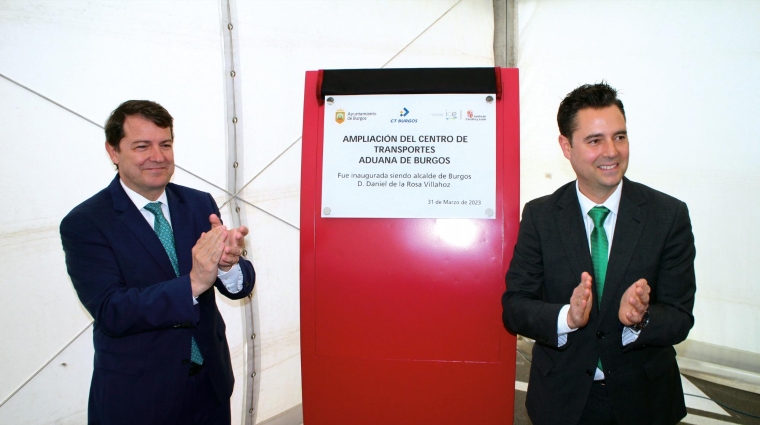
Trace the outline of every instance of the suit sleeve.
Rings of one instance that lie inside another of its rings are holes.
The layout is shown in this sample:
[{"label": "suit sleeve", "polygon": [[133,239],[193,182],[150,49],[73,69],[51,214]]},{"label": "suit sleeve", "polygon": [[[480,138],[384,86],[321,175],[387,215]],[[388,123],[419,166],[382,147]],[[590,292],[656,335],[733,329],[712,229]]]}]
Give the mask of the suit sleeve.
[{"label": "suit sleeve", "polygon": [[696,253],[690,219],[686,204],[679,201],[670,230],[664,245],[656,283],[650,295],[650,322],[641,332],[636,341],[625,347],[627,351],[644,345],[665,346],[675,345],[685,340],[694,323],[693,310],[696,288],[694,261]]},{"label": "suit sleeve", "polygon": [[243,285],[241,290],[236,293],[231,293],[220,279],[217,278],[215,285],[221,294],[230,299],[241,299],[247,296],[251,293],[255,283],[255,271],[251,262],[243,258],[240,258],[239,264],[243,280]]},{"label": "suit sleeve", "polygon": [[60,230],[68,273],[81,302],[92,316],[100,330],[109,336],[118,337],[143,332],[174,327],[190,326],[199,320],[199,309],[192,304],[191,286],[187,275],[165,281],[159,281],[146,270],[128,270],[128,279],[118,258],[122,255],[138,255],[134,253],[115,252],[114,235],[109,234],[109,229],[97,226],[83,214],[71,213],[61,222]]},{"label": "suit sleeve", "polygon": [[544,268],[540,236],[535,226],[532,203],[528,203],[524,208],[523,214],[519,229],[518,238],[506,277],[506,283],[507,289],[502,298],[503,313],[502,317],[505,327],[511,332],[531,338],[540,343],[554,347],[558,346],[557,323],[558,314],[563,304],[548,303],[544,301]]},{"label": "suit sleeve", "polygon": [[[241,256],[239,260],[239,263],[243,279],[243,285],[241,291],[232,294],[218,277],[214,284],[220,293],[221,294],[230,299],[241,299],[247,297],[252,292],[255,282],[256,275],[252,263]],[[221,214],[215,201],[210,194],[206,194],[214,215],[218,216],[221,223],[222,221]]]}]

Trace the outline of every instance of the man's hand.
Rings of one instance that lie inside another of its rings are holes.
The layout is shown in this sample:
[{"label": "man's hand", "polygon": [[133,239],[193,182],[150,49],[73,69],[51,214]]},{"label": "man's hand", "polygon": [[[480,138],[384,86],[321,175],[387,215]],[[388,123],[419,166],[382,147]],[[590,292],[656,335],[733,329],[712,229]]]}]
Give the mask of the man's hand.
[{"label": "man's hand", "polygon": [[593,298],[592,295],[592,278],[588,272],[583,272],[581,276],[581,282],[573,291],[570,301],[570,308],[568,312],[567,319],[568,326],[572,329],[584,327],[588,322],[589,316],[591,311]]},{"label": "man's hand", "polygon": [[[239,227],[239,228],[227,230],[228,236],[226,241],[223,255],[222,255],[217,267],[223,271],[228,271],[233,265],[237,264],[242,253],[244,245],[244,238],[250,231],[244,226]],[[211,214],[209,218],[212,228],[223,227],[221,221],[217,215]]]},{"label": "man's hand", "polygon": [[192,249],[193,264],[189,275],[191,283],[193,297],[197,297],[211,287],[217,279],[217,266],[225,250],[225,241],[228,237],[226,228],[223,226],[219,226],[212,229],[208,232],[203,233]]},{"label": "man's hand", "polygon": [[622,296],[618,315],[621,323],[626,326],[630,326],[639,323],[643,318],[644,313],[648,310],[650,297],[649,296],[651,289],[645,279],[639,279],[628,288]]}]

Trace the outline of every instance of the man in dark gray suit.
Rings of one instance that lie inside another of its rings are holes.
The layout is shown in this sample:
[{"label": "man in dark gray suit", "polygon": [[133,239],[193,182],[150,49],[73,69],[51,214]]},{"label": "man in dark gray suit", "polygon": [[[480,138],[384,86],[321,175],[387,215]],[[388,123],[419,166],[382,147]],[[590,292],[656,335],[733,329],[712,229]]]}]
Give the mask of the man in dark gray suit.
[{"label": "man in dark gray suit", "polygon": [[696,289],[694,269],[695,248],[688,211],[684,202],[623,177],[628,165],[629,144],[623,105],[614,89],[604,83],[577,87],[561,102],[558,113],[559,143],[578,178],[549,195],[525,204],[517,242],[506,278],[507,289],[502,298],[504,324],[509,331],[535,339],[526,405],[533,424],[676,424],[686,413],[681,382],[673,345],[685,340],[694,322],[692,311]]}]

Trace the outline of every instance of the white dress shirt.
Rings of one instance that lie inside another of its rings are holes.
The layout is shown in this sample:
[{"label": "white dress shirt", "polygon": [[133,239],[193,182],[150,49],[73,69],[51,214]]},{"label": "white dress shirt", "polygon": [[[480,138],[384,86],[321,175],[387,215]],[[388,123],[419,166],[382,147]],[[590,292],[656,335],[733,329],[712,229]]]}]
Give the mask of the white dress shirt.
[{"label": "white dress shirt", "polygon": [[[126,193],[152,228],[154,227],[155,215],[144,208],[148,203],[155,202],[161,202],[161,206],[164,216],[171,226],[171,219],[167,197],[164,190],[156,201],[152,201],[144,197],[126,186],[120,178],[121,184]],[[239,264],[235,264],[226,272],[218,269],[218,277],[222,282],[230,293],[236,293],[242,290],[243,284],[243,277]],[[193,296],[193,305],[197,304],[197,299]]]}]

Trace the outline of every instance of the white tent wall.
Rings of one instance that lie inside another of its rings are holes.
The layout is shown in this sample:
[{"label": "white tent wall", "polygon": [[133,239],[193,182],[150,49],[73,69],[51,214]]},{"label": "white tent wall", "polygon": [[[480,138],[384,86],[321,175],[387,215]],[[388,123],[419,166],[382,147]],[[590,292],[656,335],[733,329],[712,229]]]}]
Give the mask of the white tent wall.
[{"label": "white tent wall", "polygon": [[[177,165],[174,181],[213,193],[228,224],[232,222],[228,201],[229,151],[223,17],[228,1],[40,1],[0,0],[0,75],[0,174],[0,192],[7,201],[0,206],[0,316],[5,324],[0,332],[0,424],[84,423],[92,357],[90,316],[80,305],[65,271],[57,224],[71,208],[107,185],[114,172],[104,151],[101,125],[114,107],[130,97],[157,100],[175,115]],[[696,324],[690,335],[694,356],[751,371],[760,352],[759,290],[753,279],[759,272],[760,231],[752,215],[760,206],[760,175],[755,164],[760,158],[760,147],[741,131],[752,121],[760,99],[759,1],[585,1],[517,0],[517,65],[521,71],[521,202],[550,193],[575,176],[557,146],[556,105],[575,86],[604,79],[621,90],[628,118],[632,156],[628,176],[684,200],[689,205],[697,244],[697,280]],[[245,302],[218,300],[227,324],[237,383],[233,401],[233,423],[244,423],[245,358],[256,355],[256,422],[265,421],[300,404],[298,257],[300,141],[304,71],[311,69],[458,66],[492,66],[492,2],[483,0],[392,1],[231,1],[237,22],[241,128],[244,216],[251,231],[248,256],[254,261],[259,276],[253,301],[257,350],[248,354],[245,347],[251,331],[244,324]],[[33,90],[70,110],[64,109],[29,91]]]},{"label": "white tent wall", "polygon": [[697,248],[696,270],[698,287],[694,314],[697,321],[686,343],[679,347],[679,354],[753,372],[756,392],[760,373],[760,288],[755,281],[760,272],[760,228],[755,217],[760,205],[760,146],[747,131],[756,120],[760,97],[760,26],[760,1],[546,1],[516,0],[518,43],[517,65],[521,76],[521,202],[547,194],[575,177],[557,142],[556,110],[560,101],[574,86],[605,80],[618,89],[625,104],[631,148],[631,159],[627,176],[684,200],[689,207]]},{"label": "white tent wall", "polygon": [[[246,423],[245,384],[252,371],[246,369],[246,359],[253,354],[257,360],[254,400],[256,422],[263,422],[301,403],[298,296],[300,143],[304,71],[324,68],[492,66],[493,13],[490,0],[379,1],[367,2],[333,1],[45,1],[0,0],[0,146],[0,192],[7,201],[0,206],[0,316],[5,324],[0,332],[3,348],[0,353],[0,424],[84,424],[92,361],[91,318],[79,303],[66,273],[57,225],[69,210],[108,184],[114,172],[103,147],[102,126],[110,111],[125,99],[152,99],[164,105],[175,117],[175,156],[178,168],[172,181],[211,192],[221,207],[225,223],[233,222],[226,192],[246,186],[239,195],[246,206],[243,216],[251,230],[248,252],[259,274],[253,302],[256,351],[250,354],[245,348],[252,331],[244,320],[247,301],[217,300],[225,319],[237,384],[232,400],[233,423]],[[228,5],[237,23],[238,109],[244,156],[238,159],[245,180],[233,189],[228,188],[230,148],[226,64],[232,53],[224,50],[225,21]]]}]

